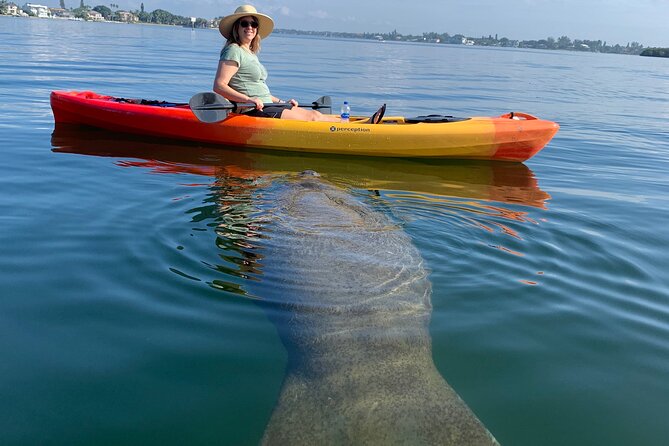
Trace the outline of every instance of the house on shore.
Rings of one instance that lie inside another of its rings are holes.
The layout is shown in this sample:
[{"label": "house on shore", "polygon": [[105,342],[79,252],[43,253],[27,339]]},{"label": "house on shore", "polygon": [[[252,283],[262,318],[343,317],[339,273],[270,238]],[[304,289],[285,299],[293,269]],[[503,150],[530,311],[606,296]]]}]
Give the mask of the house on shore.
[{"label": "house on shore", "polygon": [[131,12],[119,10],[114,13],[118,21],[129,23],[137,23],[139,20],[137,16]]},{"label": "house on shore", "polygon": [[74,14],[70,11],[66,9],[60,8],[49,8],[50,10],[51,16],[52,18],[56,18],[69,19],[74,18]]},{"label": "house on shore", "polygon": [[26,3],[23,7],[24,11],[36,17],[43,18],[50,18],[51,16],[50,10],[47,6],[36,4],[30,3]]},{"label": "house on shore", "polygon": [[103,16],[100,12],[92,10],[90,10],[86,12],[86,20],[93,21],[104,21],[104,17]]},{"label": "house on shore", "polygon": [[20,8],[14,3],[9,3],[5,5],[4,6],[4,7],[0,12],[2,14],[15,16],[20,15]]}]

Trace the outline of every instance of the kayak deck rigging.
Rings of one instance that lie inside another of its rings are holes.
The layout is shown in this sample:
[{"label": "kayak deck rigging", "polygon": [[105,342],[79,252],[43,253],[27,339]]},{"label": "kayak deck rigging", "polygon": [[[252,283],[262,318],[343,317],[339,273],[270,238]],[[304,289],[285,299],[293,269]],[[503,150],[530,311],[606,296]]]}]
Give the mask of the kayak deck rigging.
[{"label": "kayak deck rigging", "polygon": [[[419,116],[411,118],[398,117],[386,118],[387,119],[381,118],[379,123],[386,124],[395,124],[438,123],[457,122],[466,120],[471,118],[464,118],[447,115],[429,114],[431,115]],[[128,103],[147,106],[188,108],[190,104],[184,103],[180,103],[158,100],[152,100],[132,98],[123,98],[120,97],[112,99],[116,102]],[[364,121],[368,118],[357,117],[353,116],[353,121]]]}]

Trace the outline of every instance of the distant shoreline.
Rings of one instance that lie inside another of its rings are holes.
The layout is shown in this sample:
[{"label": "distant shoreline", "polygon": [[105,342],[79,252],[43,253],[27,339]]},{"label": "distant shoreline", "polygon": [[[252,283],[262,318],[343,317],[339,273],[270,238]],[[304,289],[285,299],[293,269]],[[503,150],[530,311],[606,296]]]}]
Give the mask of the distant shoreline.
[{"label": "distant shoreline", "polygon": [[[173,27],[182,28],[183,26],[178,25],[164,24],[160,23],[140,22],[128,22],[109,20],[100,20],[98,21],[86,20],[75,18],[53,17],[44,18],[42,17],[27,16],[23,16],[0,14],[0,17],[7,17],[19,19],[47,20],[54,20],[67,22],[68,21],[75,22],[98,23],[110,24],[133,25],[145,25],[167,27]],[[210,29],[208,28],[195,28],[198,29]]]},{"label": "distant shoreline", "polygon": [[[420,36],[404,35],[393,31],[389,33],[362,33],[319,31],[310,31],[276,28],[273,33],[285,35],[297,35],[321,38],[341,38],[384,42],[388,41],[393,42],[422,43],[493,47],[504,47],[526,49],[551,50],[634,55],[640,55],[656,57],[669,57],[664,55],[663,48],[647,48],[637,42],[631,42],[624,46],[617,44],[612,46],[601,40],[588,40],[576,39],[572,40],[565,35],[557,39],[550,37],[538,40],[514,40],[497,36],[467,37],[461,34],[451,35],[447,33],[440,34],[433,32],[424,33]],[[75,21],[87,21],[101,23],[136,24],[145,25],[170,26],[182,28],[203,29],[217,29],[217,25],[203,26],[190,26],[182,24],[171,24],[140,21],[141,22],[128,22],[112,20],[84,20],[78,19]],[[31,18],[36,19],[39,17],[4,15],[8,17]],[[76,20],[57,17],[45,17],[60,20]]]},{"label": "distant shoreline", "polygon": [[647,57],[652,57],[669,58],[669,48],[647,48],[639,55]]},{"label": "distant shoreline", "polygon": [[576,39],[572,40],[565,35],[557,39],[550,37],[538,40],[512,40],[505,37],[498,38],[498,36],[467,37],[461,34],[450,35],[446,33],[439,34],[434,32],[424,33],[420,36],[404,35],[394,31],[390,33],[360,33],[317,31],[306,31],[290,29],[275,29],[274,33],[301,35],[329,38],[348,38],[377,41],[391,41],[419,43],[445,44],[473,46],[524,48],[546,50],[559,50],[585,52],[620,54],[638,55],[646,48],[638,42],[628,43],[625,47],[618,44],[612,46],[601,40],[586,40]]}]

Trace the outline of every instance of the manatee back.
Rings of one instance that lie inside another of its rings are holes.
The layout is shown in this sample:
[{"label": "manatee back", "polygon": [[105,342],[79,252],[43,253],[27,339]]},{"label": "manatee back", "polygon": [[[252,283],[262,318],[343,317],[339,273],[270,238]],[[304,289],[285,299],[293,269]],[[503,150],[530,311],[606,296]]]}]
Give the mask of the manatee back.
[{"label": "manatee back", "polygon": [[423,260],[407,234],[384,214],[367,205],[348,192],[313,176],[277,183],[264,198],[271,212],[261,244],[263,280],[272,285],[264,289],[262,298],[288,352],[288,367],[278,402],[263,438],[263,444],[433,444],[438,445],[497,444],[490,434],[438,372],[433,361],[428,327],[431,308],[430,301],[431,287]]}]

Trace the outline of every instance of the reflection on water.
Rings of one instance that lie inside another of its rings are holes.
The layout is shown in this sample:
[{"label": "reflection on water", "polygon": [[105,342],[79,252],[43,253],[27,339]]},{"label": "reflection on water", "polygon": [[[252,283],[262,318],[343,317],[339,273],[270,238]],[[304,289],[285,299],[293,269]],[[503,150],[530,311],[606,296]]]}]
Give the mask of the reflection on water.
[{"label": "reflection on water", "polygon": [[[267,214],[261,208],[264,202],[262,188],[265,178],[307,170],[315,170],[329,181],[368,199],[378,210],[395,216],[400,222],[421,219],[468,226],[491,232],[498,231],[516,238],[521,238],[509,223],[535,223],[523,207],[545,208],[550,196],[540,188],[532,171],[523,164],[474,161],[386,159],[355,157],[326,156],[241,150],[232,148],[209,147],[111,134],[100,130],[58,126],[52,136],[52,151],[118,158],[115,162],[120,167],[141,167],[159,174],[201,176],[205,180],[188,183],[195,188],[206,188],[205,196],[198,205],[186,211],[191,220],[216,234],[216,245],[220,250],[216,261],[200,260],[209,269],[216,272],[217,279],[204,280],[193,272],[186,272],[175,266],[169,268],[172,272],[190,280],[204,281],[210,286],[229,293],[251,297],[244,283],[249,280],[257,280],[260,273],[258,265],[262,258],[257,246]],[[522,255],[501,245],[495,248],[517,255]]]},{"label": "reflection on water", "polygon": [[401,191],[435,196],[456,197],[545,208],[549,195],[539,187],[533,172],[525,164],[500,162],[444,160],[428,160],[334,156],[254,151],[239,149],[191,145],[178,142],[113,135],[101,130],[57,126],[52,137],[53,151],[123,158],[137,158],[131,161],[119,161],[118,165],[147,167],[159,173],[184,173],[211,176],[224,176],[250,179],[270,174],[315,170],[335,183],[361,189]]},{"label": "reflection on water", "polygon": [[[192,209],[187,213],[192,214],[192,221],[197,222],[208,221],[207,226],[212,227],[216,235],[215,245],[220,249],[218,264],[203,263],[220,274],[223,278],[236,277],[247,280],[254,279],[259,273],[257,265],[260,258],[253,240],[260,236],[260,218],[254,195],[255,191],[255,180],[237,177],[221,172],[210,187],[210,192],[203,206]],[[237,283],[233,283],[228,280],[214,279],[209,285],[217,289],[249,297],[247,292]]]}]

